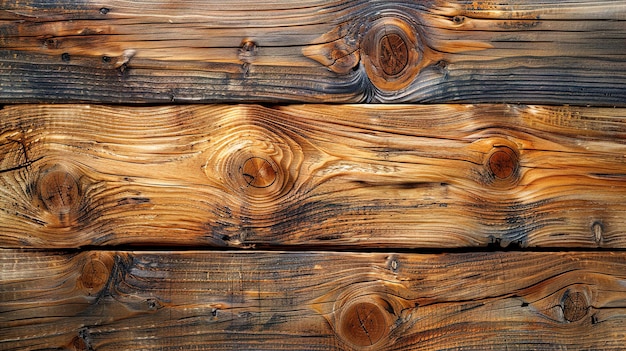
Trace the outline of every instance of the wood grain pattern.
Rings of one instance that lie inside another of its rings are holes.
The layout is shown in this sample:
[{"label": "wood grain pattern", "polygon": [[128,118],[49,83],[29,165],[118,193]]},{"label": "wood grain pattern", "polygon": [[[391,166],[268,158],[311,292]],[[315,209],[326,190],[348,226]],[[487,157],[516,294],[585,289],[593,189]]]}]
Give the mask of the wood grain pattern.
[{"label": "wood grain pattern", "polygon": [[253,105],[181,106],[136,108],[81,105],[26,105],[5,107],[0,113],[0,247],[61,248],[108,245],[212,246],[246,248],[280,247],[351,248],[443,248],[484,246],[626,248],[626,109],[506,105],[346,106],[316,105],[262,107]]},{"label": "wood grain pattern", "polygon": [[3,350],[48,349],[90,350],[238,349],[247,350],[449,350],[561,350],[566,349],[621,350],[626,336],[626,252],[585,253],[581,252],[541,253],[524,252],[447,254],[434,255],[285,252],[132,252],[92,251],[72,253],[0,250],[0,346]]},{"label": "wood grain pattern", "polygon": [[618,1],[512,1],[463,1],[459,0],[399,1],[243,1],[134,1],[120,0],[54,1],[29,0],[25,1],[0,1],[0,102],[82,101],[119,103],[172,102],[468,102],[473,103],[488,102],[615,105],[626,106],[626,3]]}]

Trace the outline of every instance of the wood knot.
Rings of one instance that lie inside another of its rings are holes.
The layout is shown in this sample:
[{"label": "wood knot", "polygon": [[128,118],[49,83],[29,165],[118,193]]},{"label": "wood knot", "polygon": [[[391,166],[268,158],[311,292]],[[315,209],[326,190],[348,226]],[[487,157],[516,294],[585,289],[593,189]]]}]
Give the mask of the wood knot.
[{"label": "wood knot", "polygon": [[252,60],[257,54],[258,49],[256,43],[252,41],[246,40],[242,42],[241,46],[238,51],[238,56],[241,61],[245,62],[250,63]]},{"label": "wood knot", "polygon": [[519,158],[517,152],[508,146],[500,145],[493,148],[487,159],[486,165],[489,173],[489,178],[498,182],[515,183],[519,176]]},{"label": "wood knot", "polygon": [[104,288],[109,279],[113,264],[113,259],[109,256],[102,254],[93,253],[87,257],[81,269],[81,272],[77,282],[79,287],[85,291],[90,296],[98,293]]},{"label": "wood knot", "polygon": [[603,232],[604,230],[602,222],[597,221],[592,224],[591,229],[593,236],[594,240],[598,246],[601,244],[603,239]]},{"label": "wood knot", "polygon": [[269,204],[290,193],[295,186],[304,156],[298,142],[294,141],[291,134],[280,128],[271,130],[262,126],[267,125],[267,121],[263,116],[269,112],[275,113],[280,117],[279,113],[258,107],[252,107],[246,110],[246,115],[251,123],[244,123],[238,118],[225,120],[223,125],[215,133],[215,138],[220,140],[213,144],[203,169],[210,182],[217,182],[222,185],[226,191],[244,200],[247,205],[270,209]]},{"label": "wood knot", "polygon": [[238,56],[239,60],[243,63],[242,68],[244,76],[248,76],[251,65],[255,58],[257,54],[258,49],[256,43],[252,41],[247,40],[242,42],[241,46],[238,52]]},{"label": "wood knot", "polygon": [[357,302],[346,307],[346,311],[342,313],[339,326],[340,333],[349,342],[357,346],[367,346],[374,345],[384,337],[389,327],[385,316],[385,312],[376,304],[369,302]]},{"label": "wood knot", "polygon": [[69,349],[73,351],[85,351],[89,350],[89,349],[85,341],[81,337],[77,336],[75,337],[74,337],[70,343],[70,345]]},{"label": "wood knot", "polygon": [[71,220],[79,206],[81,199],[81,190],[78,182],[71,172],[60,167],[53,167],[53,168],[43,172],[39,178],[38,183],[38,190],[39,196],[46,210],[58,218],[62,224],[68,224]]},{"label": "wood knot", "polygon": [[276,181],[277,173],[275,169],[269,161],[260,157],[249,157],[244,163],[240,170],[245,183],[249,186],[257,188],[265,188],[271,186]]},{"label": "wood knot", "polygon": [[586,316],[588,312],[589,306],[586,296],[582,292],[566,290],[563,296],[562,303],[563,315],[564,319],[570,322],[575,322],[580,320]]},{"label": "wood knot", "polygon": [[507,147],[502,147],[497,150],[490,155],[489,160],[489,168],[493,175],[497,178],[502,179],[506,179],[512,176],[517,166],[517,162],[513,151]]},{"label": "wood knot", "polygon": [[422,45],[414,27],[401,19],[385,17],[375,21],[365,34],[361,48],[363,63],[368,77],[375,86],[382,90],[399,90],[410,84],[419,72],[422,55],[421,50]]},{"label": "wood knot", "polygon": [[379,59],[382,69],[386,74],[391,76],[399,74],[408,64],[408,49],[405,40],[399,35],[395,33],[391,33],[382,37],[379,44],[380,46],[379,50],[381,55]]}]

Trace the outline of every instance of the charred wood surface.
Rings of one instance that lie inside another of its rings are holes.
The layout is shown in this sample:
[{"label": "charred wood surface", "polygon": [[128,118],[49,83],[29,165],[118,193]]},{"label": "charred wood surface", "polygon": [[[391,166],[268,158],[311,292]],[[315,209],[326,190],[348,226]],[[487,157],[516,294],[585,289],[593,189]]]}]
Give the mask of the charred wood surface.
[{"label": "charred wood surface", "polygon": [[92,251],[72,253],[0,250],[0,347],[4,350],[44,349],[95,350],[231,349],[256,350],[449,350],[552,350],[571,349],[622,350],[625,336],[626,306],[626,252],[589,253],[577,252],[545,253],[515,252],[426,255],[414,254],[296,253],[274,252],[134,252]]},{"label": "charred wood surface", "polygon": [[495,102],[626,106],[626,3],[619,1],[342,1],[213,1],[31,1],[0,1],[0,102],[106,102],[110,103],[181,102],[438,102]]}]

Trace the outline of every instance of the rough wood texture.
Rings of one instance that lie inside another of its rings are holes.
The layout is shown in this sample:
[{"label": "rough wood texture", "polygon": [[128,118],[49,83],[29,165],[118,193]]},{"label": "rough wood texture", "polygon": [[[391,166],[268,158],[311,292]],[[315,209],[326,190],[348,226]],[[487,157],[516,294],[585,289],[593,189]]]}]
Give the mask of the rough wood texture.
[{"label": "rough wood texture", "polygon": [[141,1],[57,1],[29,0],[25,1],[0,1],[0,102],[85,101],[124,103],[135,102],[314,101],[357,102],[512,102],[569,104],[626,105],[626,3],[622,1],[512,1],[306,1]]},{"label": "rough wood texture", "polygon": [[98,251],[75,253],[0,251],[0,347],[4,350],[44,349],[94,350],[166,350],[170,349],[253,350],[453,350],[619,350],[624,348],[626,316],[626,253],[607,252],[603,253],[477,253],[432,255],[398,254],[310,253],[257,252],[252,253],[188,252],[184,253],[156,252],[151,253]]},{"label": "rough wood texture", "polygon": [[80,105],[10,106],[0,112],[0,235],[0,247],[70,248],[94,245],[209,245],[245,248],[296,245],[319,248],[431,248],[476,247],[494,244],[528,247],[626,247],[626,109],[503,105],[463,106],[441,105],[419,106],[294,106],[269,108],[251,105],[233,106],[192,106],[135,108]]}]

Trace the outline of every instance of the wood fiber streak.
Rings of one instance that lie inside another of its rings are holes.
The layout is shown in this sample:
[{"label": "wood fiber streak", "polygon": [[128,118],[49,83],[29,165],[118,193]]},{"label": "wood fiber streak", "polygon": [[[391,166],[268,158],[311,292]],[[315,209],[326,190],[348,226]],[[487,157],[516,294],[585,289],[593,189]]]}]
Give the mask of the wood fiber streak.
[{"label": "wood fiber streak", "polygon": [[574,349],[614,350],[624,349],[626,313],[626,252],[589,253],[577,252],[549,253],[509,252],[426,255],[416,254],[296,253],[274,252],[139,252],[91,251],[72,253],[0,250],[0,347],[4,350],[44,349],[92,350],[172,350],[176,349],[245,350],[404,350],[409,349],[432,350],[551,350]]},{"label": "wood fiber streak", "polygon": [[25,1],[0,1],[0,103],[35,102],[177,103],[182,102],[492,102],[626,106],[626,3],[619,1],[460,1],[289,1],[130,1],[116,0],[54,1],[29,0]]},{"label": "wood fiber streak", "polygon": [[436,248],[502,246],[531,247],[626,248],[626,111],[622,109],[500,105],[346,106],[312,105],[265,107],[251,105],[229,106],[114,107],[81,105],[18,105],[3,108],[0,118],[0,248],[74,248],[95,245],[160,245],[253,248],[298,246],[313,248]]}]

